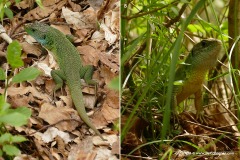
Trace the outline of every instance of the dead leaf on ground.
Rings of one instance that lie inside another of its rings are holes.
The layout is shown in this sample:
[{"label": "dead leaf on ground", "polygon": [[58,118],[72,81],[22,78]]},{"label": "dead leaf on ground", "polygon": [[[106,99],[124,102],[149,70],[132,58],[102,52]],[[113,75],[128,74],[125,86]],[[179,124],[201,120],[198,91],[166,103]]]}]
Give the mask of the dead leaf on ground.
[{"label": "dead leaf on ground", "polygon": [[72,24],[74,29],[76,30],[79,29],[93,29],[97,27],[97,19],[95,11],[91,8],[91,7],[82,12],[74,12],[65,7],[62,8],[62,13],[65,19],[68,24]]},{"label": "dead leaf on ground", "polygon": [[94,115],[93,117],[92,115],[92,121],[95,126],[96,126],[96,128],[100,129],[105,128],[106,125],[108,125],[108,123],[103,115],[102,110],[100,112],[99,110],[95,112]]},{"label": "dead leaf on ground", "polygon": [[[114,73],[118,71],[118,68],[117,71],[113,69],[112,70],[108,68],[108,67],[103,65],[102,67],[101,65],[100,72],[101,77],[105,78],[104,79],[106,84],[109,84],[112,80],[113,79],[116,77],[116,73]],[[113,64],[114,65],[108,64],[115,68],[116,66]]]},{"label": "dead leaf on ground", "polygon": [[71,159],[88,160],[94,160],[95,156],[96,156],[96,152],[93,151],[94,146],[92,142],[92,138],[87,138],[85,139],[80,143],[76,145],[72,145],[70,150],[69,157],[67,157]]},{"label": "dead leaf on ground", "polygon": [[51,25],[52,27],[57,29],[63,33],[63,34],[67,35],[71,35],[70,27],[66,25]]},{"label": "dead leaf on ground", "polygon": [[41,50],[38,46],[34,45],[32,45],[26,42],[24,42],[20,43],[21,46],[23,51],[26,53],[30,53],[36,55],[38,57],[42,54]]},{"label": "dead leaf on ground", "polygon": [[105,119],[110,123],[114,121],[118,118],[119,118],[119,109],[117,109],[113,108],[106,103],[103,104],[102,112],[104,116]]},{"label": "dead leaf on ground", "polygon": [[[48,3],[50,2],[46,0],[42,2],[44,3],[43,4],[44,8],[45,9],[40,8],[39,6],[36,8],[32,10],[26,14],[24,15],[23,19],[26,20],[30,21],[35,20],[39,20],[48,16],[53,13],[56,9],[63,8],[61,7],[65,5],[67,1],[65,0],[61,1],[58,3],[56,4],[52,2],[56,2],[54,1],[49,1],[52,3]],[[44,2],[49,2],[47,3],[46,4],[47,6],[44,5],[45,3]]]},{"label": "dead leaf on ground", "polygon": [[100,51],[99,51],[91,46],[89,45],[85,45],[81,46],[78,46],[77,48],[82,55],[81,57],[82,59],[83,64],[87,64],[95,66],[98,66],[99,56],[100,55]]},{"label": "dead leaf on ground", "polygon": [[44,132],[42,136],[42,138],[43,142],[48,143],[54,141],[54,137],[55,138],[58,136],[62,138],[63,141],[64,139],[64,143],[67,144],[72,141],[71,140],[71,139],[69,134],[65,132],[61,131],[60,132],[57,128],[53,127],[51,127],[47,129],[48,130]]},{"label": "dead leaf on ground", "polygon": [[79,121],[80,121],[79,117],[77,113],[73,108],[63,107],[55,107],[51,105],[48,103],[44,103],[41,107],[41,109],[39,113],[39,117],[50,124],[54,124],[62,120],[66,119],[66,121],[64,121],[55,125],[57,128],[63,131],[71,131],[75,129],[79,124],[79,122],[72,120],[68,120],[73,118]]},{"label": "dead leaf on ground", "polygon": [[[42,0],[44,9],[42,9],[34,3],[23,0],[16,6],[17,10],[11,23],[5,23],[5,29],[20,41],[24,52],[23,56],[24,62],[24,66],[35,66],[43,72],[36,80],[19,84],[10,85],[7,91],[8,101],[13,107],[26,106],[32,110],[32,115],[27,125],[11,129],[15,134],[19,133],[29,135],[29,141],[19,148],[25,153],[35,155],[41,159],[47,159],[51,156],[54,159],[66,159],[72,156],[81,159],[118,159],[114,154],[118,154],[116,145],[119,140],[118,131],[113,131],[112,127],[120,116],[117,108],[119,96],[115,92],[110,92],[106,86],[111,80],[119,74],[119,32],[117,12],[120,6],[115,5],[116,1],[110,1],[101,5],[106,10],[102,12],[102,19],[97,20],[97,13],[100,8],[94,9],[90,6],[88,1],[81,1],[77,2],[69,0]],[[59,68],[53,56],[38,44],[35,44],[36,40],[27,35],[23,31],[23,25],[27,22],[33,23],[37,20],[46,23],[56,28],[65,34],[72,34],[75,39],[73,44],[80,50],[83,64],[94,65],[94,72],[93,79],[99,83],[98,88],[96,93],[94,86],[88,86],[81,82],[85,102],[91,110],[87,109],[87,113],[91,121],[108,141],[102,141],[85,123],[81,123],[81,120],[72,102],[71,95],[66,83],[62,89],[57,91],[54,101],[52,95],[55,84],[50,75],[51,70]],[[65,139],[61,133],[68,135],[70,138]],[[97,24],[104,26],[104,29],[98,28]],[[4,49],[4,44],[0,43],[0,48]],[[22,68],[14,71],[14,74],[18,73]],[[4,88],[0,88],[0,93],[4,93]],[[6,55],[5,51],[1,49],[2,55]],[[85,153],[85,147],[91,148]],[[92,143],[92,147],[86,146]],[[88,138],[91,138],[84,142],[82,142]],[[115,147],[111,146],[115,143]],[[79,144],[82,145],[79,149]]]}]

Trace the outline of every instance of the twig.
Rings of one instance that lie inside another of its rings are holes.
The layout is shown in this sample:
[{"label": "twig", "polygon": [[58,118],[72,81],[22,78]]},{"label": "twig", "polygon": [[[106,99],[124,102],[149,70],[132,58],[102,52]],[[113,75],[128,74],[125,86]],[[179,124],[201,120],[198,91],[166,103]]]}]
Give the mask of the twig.
[{"label": "twig", "polygon": [[4,27],[0,24],[0,37],[2,37],[6,42],[10,44],[11,42],[12,44],[12,40],[6,33],[6,31]]}]

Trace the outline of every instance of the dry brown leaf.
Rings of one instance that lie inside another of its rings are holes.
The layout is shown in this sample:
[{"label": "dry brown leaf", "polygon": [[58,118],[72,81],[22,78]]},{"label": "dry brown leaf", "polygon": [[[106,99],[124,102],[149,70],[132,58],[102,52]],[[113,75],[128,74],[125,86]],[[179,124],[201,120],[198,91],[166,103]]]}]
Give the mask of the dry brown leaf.
[{"label": "dry brown leaf", "polygon": [[66,105],[67,106],[73,106],[73,103],[71,97],[67,96],[59,96],[59,97]]},{"label": "dry brown leaf", "polygon": [[[38,91],[36,88],[28,86],[29,87],[21,86],[17,87],[12,85],[12,87],[11,85],[8,89],[8,95],[10,96],[14,96],[20,94],[18,95],[23,95],[27,94],[32,93],[33,96],[38,99],[42,101],[48,102],[50,99],[50,97],[49,96]],[[2,93],[5,91],[2,89],[0,89],[0,93]]]},{"label": "dry brown leaf", "polygon": [[93,39],[89,41],[88,45],[91,46],[96,49],[100,51],[101,52],[105,53],[107,49],[109,46],[106,40],[102,40],[98,42],[97,41],[96,39]]},{"label": "dry brown leaf", "polygon": [[68,153],[69,152],[65,149],[67,146],[64,142],[62,138],[58,136],[56,136],[55,139],[56,140],[52,143],[50,151],[52,156],[54,157],[54,159],[58,160],[67,159]]},{"label": "dry brown leaf", "polygon": [[15,4],[15,6],[19,9],[23,9],[30,8],[34,5],[34,1],[29,0],[25,0],[23,1],[22,1],[18,3]]},{"label": "dry brown leaf", "polygon": [[[65,119],[69,119],[73,118],[78,120],[79,121],[80,121],[79,117],[77,113],[73,108],[61,107],[55,107],[51,105],[48,103],[44,103],[41,107],[41,109],[39,113],[39,117],[50,124],[54,124],[60,121]],[[72,121],[66,120],[68,121],[64,121],[55,125],[57,128],[63,131],[71,131],[73,130],[79,125],[77,121],[71,120]]]},{"label": "dry brown leaf", "polygon": [[101,6],[104,0],[88,0],[89,3],[91,7],[92,7],[96,10],[100,10],[99,9]]},{"label": "dry brown leaf", "polygon": [[97,26],[97,16],[95,11],[91,7],[87,9],[82,12],[74,12],[65,7],[62,8],[62,13],[65,19],[68,24],[72,24],[73,25],[73,29],[77,30],[78,29],[95,29]]},{"label": "dry brown leaf", "polygon": [[66,25],[51,25],[52,27],[57,29],[61,32],[66,35],[71,35],[70,27]]},{"label": "dry brown leaf", "polygon": [[82,9],[83,8],[79,5],[75,3],[70,0],[68,0],[69,5],[71,6],[73,11],[76,12],[80,12]]},{"label": "dry brown leaf", "polygon": [[103,77],[105,81],[106,84],[108,85],[111,81],[111,80],[117,76],[118,75],[114,73],[116,72],[110,70],[107,66],[102,65],[100,68],[100,73],[101,77]]},{"label": "dry brown leaf", "polygon": [[102,111],[96,111],[92,117],[92,122],[97,129],[101,129],[107,125],[108,125],[108,123],[104,117]]},{"label": "dry brown leaf", "polygon": [[87,40],[90,34],[89,33],[89,29],[79,29],[81,30],[76,30],[76,34],[78,37],[76,41],[76,42],[80,42],[85,41],[86,38]]},{"label": "dry brown leaf", "polygon": [[[40,8],[39,6],[36,8],[32,10],[26,14],[24,15],[23,19],[28,21],[39,20],[43,18],[47,17],[57,9],[59,9],[63,7],[66,3],[68,1],[64,0],[60,1],[59,3],[55,4],[55,1],[49,1],[45,0],[46,1],[43,1],[47,3],[45,4],[50,6],[48,6],[45,6],[43,2],[44,9]],[[51,5],[48,4],[53,4]],[[49,3],[50,2],[52,3]]]},{"label": "dry brown leaf", "polygon": [[120,105],[119,98],[119,92],[117,91],[112,90],[108,90],[106,98],[106,103],[113,108],[118,109],[119,109],[119,103]]},{"label": "dry brown leaf", "polygon": [[98,19],[99,21],[103,19],[104,18],[106,13],[112,10],[116,7],[116,2],[119,2],[119,0],[106,0],[98,11],[97,15],[98,13]]},{"label": "dry brown leaf", "polygon": [[[118,2],[112,1],[110,1],[106,9],[107,11],[109,6],[110,7],[108,13],[105,14],[103,19],[100,24],[101,29],[104,31],[104,36],[108,43],[110,45],[114,44],[119,38],[119,27],[120,29],[119,20],[119,16],[120,18],[119,12],[120,4],[118,0]],[[100,14],[102,13],[97,13]],[[101,12],[103,12],[102,10]]]},{"label": "dry brown leaf", "polygon": [[92,138],[89,137],[84,139],[80,143],[76,145],[72,145],[70,151],[68,158],[69,159],[86,160],[94,160],[95,156],[96,156],[96,152],[93,151],[94,147],[92,142]]},{"label": "dry brown leaf", "polygon": [[61,1],[62,0],[43,0],[42,2],[43,6],[47,6],[45,7],[55,5]]},{"label": "dry brown leaf", "polygon": [[117,141],[112,144],[112,154],[119,154],[120,148],[120,141],[118,137]]},{"label": "dry brown leaf", "polygon": [[116,63],[117,59],[118,60],[117,56],[118,58],[118,55],[111,54],[111,55],[101,53],[99,56],[100,56],[100,60],[104,65],[108,66],[111,70],[111,72],[119,72],[119,62]]},{"label": "dry brown leaf", "polygon": [[48,143],[54,141],[55,137],[59,136],[60,137],[61,137],[65,144],[69,144],[67,143],[71,142],[71,139],[69,134],[65,132],[61,131],[54,127],[51,127],[49,128],[43,133],[41,139],[42,137],[43,142]]},{"label": "dry brown leaf", "polygon": [[234,120],[230,114],[231,113],[224,113],[226,112],[226,108],[225,110],[224,107],[219,104],[212,104],[212,105],[205,109],[207,115],[212,115],[210,116],[211,120],[210,119],[208,123],[213,127],[219,127],[228,126],[230,127],[226,127],[225,130],[228,130],[232,132],[238,132],[239,134],[239,131],[237,127],[237,125],[234,121]]},{"label": "dry brown leaf", "polygon": [[114,145],[112,144],[119,140],[119,137],[116,135],[108,135],[103,137],[108,141],[104,141],[98,136],[94,136],[93,139],[93,144],[96,146],[108,146],[110,143],[110,146]]},{"label": "dry brown leaf", "polygon": [[55,82],[51,79],[52,80],[46,80],[45,83],[45,88],[47,92],[53,94],[54,89],[55,85]]},{"label": "dry brown leaf", "polygon": [[6,53],[1,51],[0,52],[0,57],[5,57],[6,55]]},{"label": "dry brown leaf", "polygon": [[110,123],[114,121],[118,118],[119,118],[119,109],[115,109],[109,106],[105,103],[103,105],[102,112],[104,116],[104,117],[106,120],[106,121]]},{"label": "dry brown leaf", "polygon": [[[42,75],[46,76],[51,77],[51,72],[52,70],[47,64],[43,63],[37,63],[37,67],[42,70],[44,74]],[[47,93],[52,93],[50,92],[49,92]]]},{"label": "dry brown leaf", "polygon": [[30,53],[36,55],[38,58],[40,56],[42,52],[41,51],[41,50],[38,46],[34,45],[32,45],[26,42],[24,42],[20,43],[21,46],[23,51],[26,53]]},{"label": "dry brown leaf", "polygon": [[112,154],[110,149],[106,147],[100,147],[102,148],[97,148],[97,154],[96,159],[99,160],[97,159],[105,160],[109,159],[110,160],[118,160],[118,158],[114,155]]},{"label": "dry brown leaf", "polygon": [[[92,36],[91,39],[92,40],[98,42],[98,43],[101,42],[101,40],[103,40],[105,38],[104,33],[99,31],[95,31]],[[100,43],[100,44],[101,44],[102,43]]]},{"label": "dry brown leaf", "polygon": [[120,33],[119,31],[120,25],[119,26],[120,18],[120,11],[119,13],[120,8],[119,5],[120,7],[120,2],[118,1],[119,2],[115,2],[114,7],[113,9],[109,10],[109,12],[105,14],[104,21],[105,25],[111,29],[111,31],[117,35],[121,34]]},{"label": "dry brown leaf", "polygon": [[37,160],[40,158],[36,158],[31,155],[24,154],[20,154],[22,155],[19,155],[15,157],[14,156],[14,160]]},{"label": "dry brown leaf", "polygon": [[83,45],[85,46],[78,46],[77,48],[81,54],[82,55],[81,58],[84,65],[86,64],[96,66],[98,66],[98,64],[100,52],[96,49],[91,46],[87,45]]},{"label": "dry brown leaf", "polygon": [[95,96],[93,95],[84,95],[84,105],[86,108],[93,109],[96,103],[96,99],[97,100]]},{"label": "dry brown leaf", "polygon": [[[27,35],[25,36],[24,37],[26,42],[30,44],[28,45],[31,45],[35,42],[37,41],[32,37],[33,36]],[[23,43],[25,43],[24,41]]]},{"label": "dry brown leaf", "polygon": [[52,146],[51,150],[50,148],[50,153],[54,159],[54,160],[58,160],[67,159],[66,155],[65,157],[64,154],[62,152],[55,148],[54,147],[56,146]]},{"label": "dry brown leaf", "polygon": [[118,38],[118,35],[113,33],[110,29],[111,28],[107,27],[103,22],[100,26],[102,30],[103,28],[105,35],[105,39],[107,40],[109,45],[111,45],[115,43]]},{"label": "dry brown leaf", "polygon": [[45,149],[37,139],[33,139],[34,142],[37,150],[38,152],[38,154],[40,154],[42,159],[47,160],[48,160],[49,155],[50,155],[49,151]]},{"label": "dry brown leaf", "polygon": [[[96,93],[95,86],[94,85],[90,86],[91,85],[86,84],[86,82],[82,82],[82,78],[81,80],[81,83],[84,88],[82,88],[82,92],[87,94],[90,95],[94,95],[95,97]],[[84,95],[85,97],[85,94]]]},{"label": "dry brown leaf", "polygon": [[27,95],[21,95],[17,94],[12,96],[11,96],[8,101],[8,103],[10,103],[13,108],[16,108],[20,106],[25,106],[29,107],[29,104],[27,103],[32,102],[35,100],[33,96],[31,95],[25,96]]}]

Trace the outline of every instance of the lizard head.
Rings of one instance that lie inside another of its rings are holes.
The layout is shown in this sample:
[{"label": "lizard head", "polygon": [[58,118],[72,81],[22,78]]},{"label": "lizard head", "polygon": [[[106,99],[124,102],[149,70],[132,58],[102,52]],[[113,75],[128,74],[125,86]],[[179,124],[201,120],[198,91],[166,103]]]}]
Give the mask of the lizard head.
[{"label": "lizard head", "polygon": [[50,26],[47,25],[42,23],[32,23],[34,24],[29,24],[24,26],[25,31],[30,35],[38,42],[43,45],[49,44],[50,42],[48,38],[47,40],[47,35],[48,35],[50,30]]},{"label": "lizard head", "polygon": [[[220,51],[222,45],[221,41],[217,40],[218,39],[208,38],[210,39],[205,39],[198,43],[194,46],[191,52],[192,52],[193,55],[194,53],[193,57],[195,54],[204,53],[209,53],[213,54]],[[216,52],[213,51],[216,50]]]},{"label": "lizard head", "polygon": [[[201,67],[208,69],[209,69],[214,66],[220,53],[222,48],[222,42],[216,39],[211,38],[209,39],[205,39],[195,45],[194,46],[191,51],[186,61],[190,64],[192,64],[197,66],[196,64],[200,64],[198,66]],[[200,65],[201,64],[203,65]]]}]

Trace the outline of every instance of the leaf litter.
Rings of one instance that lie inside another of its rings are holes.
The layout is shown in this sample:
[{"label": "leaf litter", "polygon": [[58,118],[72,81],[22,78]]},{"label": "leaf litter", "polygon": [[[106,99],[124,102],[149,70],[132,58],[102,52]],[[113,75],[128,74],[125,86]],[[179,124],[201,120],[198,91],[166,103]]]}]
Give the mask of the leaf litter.
[{"label": "leaf litter", "polygon": [[[22,159],[89,159],[119,159],[119,134],[117,130],[113,130],[115,126],[118,126],[119,114],[119,92],[111,90],[108,86],[112,79],[117,77],[119,73],[119,12],[120,2],[115,0],[113,1],[99,1],[88,3],[87,1],[79,2],[63,0],[43,0],[43,9],[30,1],[24,0],[17,4],[12,5],[17,8],[16,13],[11,23],[5,23],[4,27],[10,35],[20,41],[23,50],[24,66],[26,67],[33,66],[41,70],[42,74],[36,80],[19,84],[12,84],[7,88],[8,100],[12,107],[27,106],[32,110],[32,115],[29,120],[28,125],[11,129],[10,132],[24,135],[30,140],[20,144],[21,154],[15,158]],[[84,123],[81,120],[73,105],[68,87],[66,85],[56,93],[54,100],[52,93],[55,84],[50,75],[51,69],[58,69],[57,64],[51,55],[47,51],[37,44],[34,44],[34,40],[28,35],[24,34],[23,25],[30,21],[32,23],[36,21],[46,22],[66,34],[73,36],[74,44],[80,52],[81,57],[83,64],[92,65],[95,67],[93,78],[99,84],[96,91],[94,87],[83,84],[83,89],[84,98],[88,113],[92,122],[102,133],[107,142],[102,141],[98,136],[93,136],[94,132]],[[0,46],[1,52],[6,52],[4,46],[6,45],[4,41]],[[4,89],[2,86],[0,92],[4,94]],[[14,72],[19,73],[21,69]]]}]

